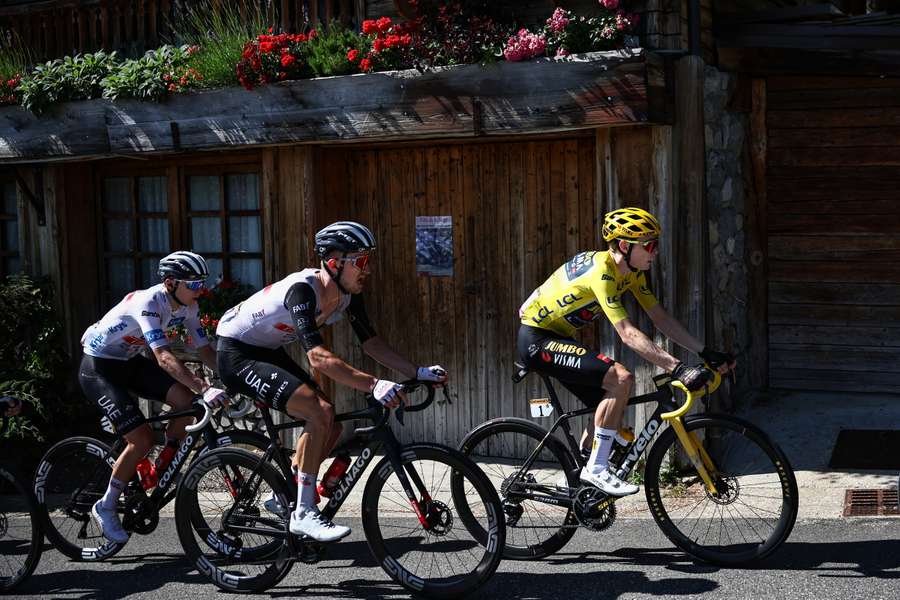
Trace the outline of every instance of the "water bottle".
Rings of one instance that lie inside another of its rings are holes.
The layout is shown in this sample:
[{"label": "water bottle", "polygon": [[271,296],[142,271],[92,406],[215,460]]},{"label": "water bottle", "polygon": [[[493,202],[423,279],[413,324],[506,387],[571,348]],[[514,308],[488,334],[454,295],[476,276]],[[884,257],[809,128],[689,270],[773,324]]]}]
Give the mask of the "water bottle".
[{"label": "water bottle", "polygon": [[137,464],[136,471],[139,476],[142,485],[145,490],[149,490],[155,486],[157,482],[157,478],[150,460],[146,456]]},{"label": "water bottle", "polygon": [[157,482],[159,478],[169,466],[174,456],[179,445],[179,440],[169,439],[157,458],[157,459],[151,470],[152,474]]},{"label": "water bottle", "polygon": [[342,476],[346,473],[351,461],[349,453],[343,452],[336,456],[326,472],[318,486],[317,491],[320,496],[330,498]]}]

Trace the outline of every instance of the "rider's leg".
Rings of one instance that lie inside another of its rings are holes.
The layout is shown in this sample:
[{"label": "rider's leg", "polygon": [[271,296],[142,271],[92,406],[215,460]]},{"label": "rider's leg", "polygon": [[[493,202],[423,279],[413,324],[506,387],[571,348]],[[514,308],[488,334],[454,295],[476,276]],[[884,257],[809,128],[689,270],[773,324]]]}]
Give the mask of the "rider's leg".
[{"label": "rider's leg", "polygon": [[292,417],[306,420],[304,431],[297,441],[295,460],[299,467],[298,482],[298,509],[315,507],[315,489],[316,479],[322,459],[323,449],[331,434],[334,422],[334,409],[330,402],[316,394],[308,385],[302,385],[292,394],[285,406],[285,411]]},{"label": "rider's leg", "polygon": [[137,464],[149,451],[153,445],[153,436],[151,428],[148,424],[144,423],[123,436],[128,444],[119,456],[114,465],[112,472],[112,478],[116,479],[122,482],[127,482],[135,473]]},{"label": "rider's leg", "polygon": [[[193,393],[181,383],[176,383],[169,388],[164,401],[174,411],[180,411],[190,409],[193,398]],[[166,429],[166,436],[167,440],[182,440],[185,435],[185,428],[192,423],[193,417],[188,416],[170,420]]]},{"label": "rider's leg", "polygon": [[622,364],[616,363],[607,372],[603,381],[603,387],[606,392],[606,396],[596,409],[594,419],[594,438],[591,456],[588,463],[592,472],[597,473],[606,469],[608,465],[608,459],[616,432],[621,422],[624,411],[634,385],[634,377]]}]

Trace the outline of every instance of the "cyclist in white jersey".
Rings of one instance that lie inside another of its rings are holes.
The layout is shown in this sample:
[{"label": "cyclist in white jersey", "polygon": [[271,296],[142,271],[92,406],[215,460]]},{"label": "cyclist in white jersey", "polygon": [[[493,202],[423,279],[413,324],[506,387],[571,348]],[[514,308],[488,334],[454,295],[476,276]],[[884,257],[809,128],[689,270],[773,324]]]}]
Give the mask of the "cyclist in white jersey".
[{"label": "cyclist in white jersey", "polygon": [[296,272],[258,292],[222,316],[217,329],[219,372],[223,382],[231,389],[254,397],[275,409],[307,422],[297,444],[296,461],[298,487],[297,508],[291,515],[289,528],[292,533],[306,535],[323,542],[339,540],[350,533],[350,528],[336,525],[323,517],[316,506],[315,486],[320,464],[331,452],[341,432],[341,425],[334,422],[334,406],[308,373],[288,356],[282,347],[299,340],[312,367],[338,383],[372,394],[383,405],[394,408],[404,399],[400,385],[392,381],[379,379],[349,365],[325,346],[319,327],[339,321],[345,311],[365,353],[405,377],[436,382],[446,382],[446,373],[440,366],[418,367],[394,350],[374,331],[366,313],[361,294],[369,275],[368,263],[375,246],[374,236],[368,228],[358,223],[343,221],[329,225],[316,234],[316,251],[321,260],[321,268]]},{"label": "cyclist in white jersey", "polygon": [[[175,411],[189,408],[194,394],[204,394],[205,401],[214,406],[228,400],[223,391],[211,388],[205,380],[192,374],[169,349],[166,333],[183,324],[202,361],[211,368],[216,369],[216,353],[210,346],[198,318],[197,299],[208,276],[207,262],[194,252],[178,251],[161,259],[158,273],[163,282],[148,289],[131,292],[99,321],[88,328],[81,338],[84,353],[79,370],[79,382],[85,394],[97,404],[118,433],[126,439],[127,445],[116,461],[106,493],[93,507],[92,512],[107,539],[119,543],[127,542],[129,535],[122,527],[116,508],[116,503],[127,482],[134,474],[138,463],[153,446],[153,434],[131,393],[166,403]],[[167,445],[178,446],[190,421],[188,417],[170,421],[166,433]],[[156,361],[142,356],[141,351],[149,347]]]}]

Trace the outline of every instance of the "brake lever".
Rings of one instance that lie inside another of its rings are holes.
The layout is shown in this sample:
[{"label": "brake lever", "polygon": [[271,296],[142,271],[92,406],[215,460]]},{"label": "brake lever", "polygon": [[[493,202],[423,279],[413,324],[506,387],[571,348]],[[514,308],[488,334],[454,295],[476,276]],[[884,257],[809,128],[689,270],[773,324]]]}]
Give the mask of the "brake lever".
[{"label": "brake lever", "polygon": [[452,404],[452,402],[450,396],[448,392],[448,386],[444,385],[441,389],[445,400],[448,404]]},{"label": "brake lever", "polygon": [[405,426],[404,419],[404,406],[402,402],[401,402],[394,411],[395,416],[397,420],[401,425],[401,426]]}]

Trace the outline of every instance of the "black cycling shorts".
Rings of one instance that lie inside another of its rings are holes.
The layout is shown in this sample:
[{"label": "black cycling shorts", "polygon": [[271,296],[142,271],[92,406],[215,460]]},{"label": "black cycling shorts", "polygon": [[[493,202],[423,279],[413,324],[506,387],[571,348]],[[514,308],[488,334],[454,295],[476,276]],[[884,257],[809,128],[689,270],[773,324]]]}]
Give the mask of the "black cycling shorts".
[{"label": "black cycling shorts", "polygon": [[79,381],[82,389],[88,398],[96,403],[112,424],[119,435],[125,435],[146,422],[144,417],[132,392],[140,397],[164,402],[170,388],[178,382],[154,361],[139,355],[127,360],[108,359],[84,355],[79,370]]},{"label": "black cycling shorts", "polygon": [[220,378],[228,389],[259,400],[276,410],[284,412],[287,401],[296,390],[303,385],[308,385],[314,389],[318,389],[312,377],[285,352],[283,348],[270,349],[248,344],[227,337],[218,337],[217,364]]},{"label": "black cycling shorts", "polygon": [[602,383],[605,376],[615,361],[596,350],[592,350],[571,338],[565,337],[548,330],[522,324],[517,335],[517,349],[521,359],[529,370],[546,374],[556,379],[587,406],[596,407],[605,395]]}]

